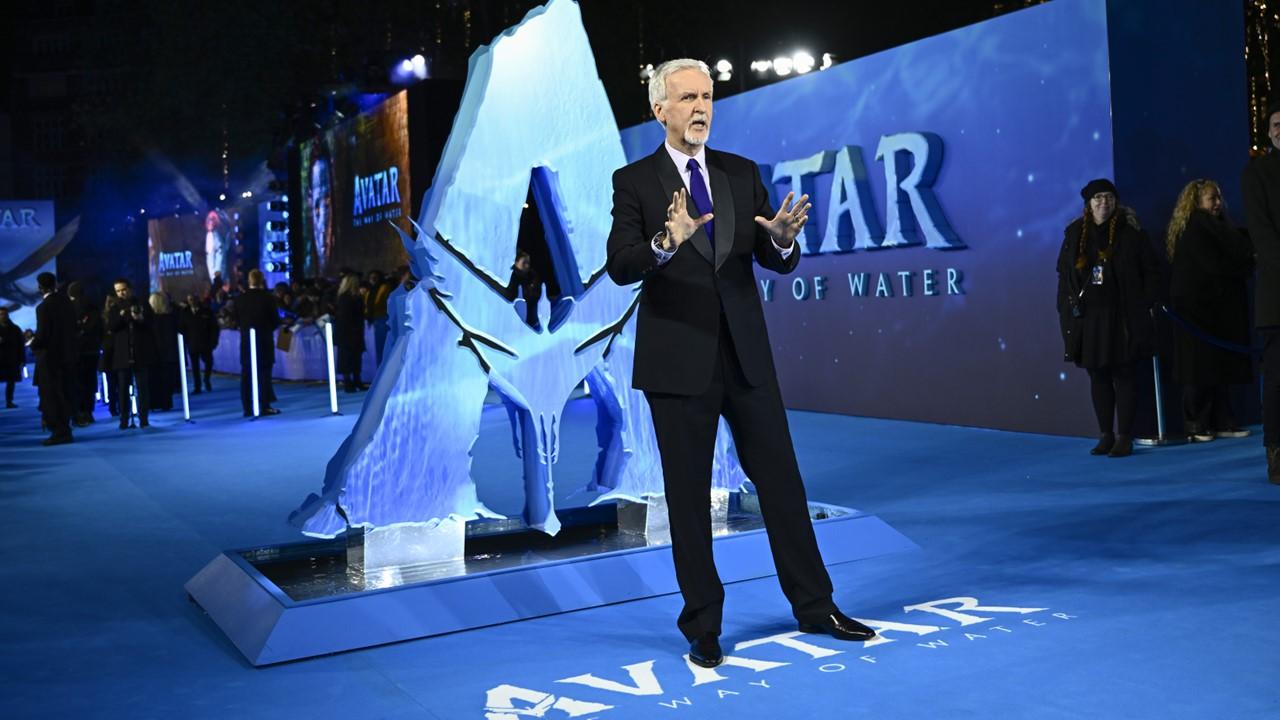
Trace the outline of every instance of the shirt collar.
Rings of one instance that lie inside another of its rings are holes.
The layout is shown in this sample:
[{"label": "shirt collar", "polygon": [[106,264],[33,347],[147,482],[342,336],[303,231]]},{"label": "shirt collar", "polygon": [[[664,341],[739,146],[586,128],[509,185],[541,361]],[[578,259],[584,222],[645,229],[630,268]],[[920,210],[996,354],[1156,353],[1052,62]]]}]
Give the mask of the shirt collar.
[{"label": "shirt collar", "polygon": [[[687,172],[687,164],[690,156],[670,145],[669,142],[664,141],[664,147],[679,171],[683,173]],[[706,149],[705,145],[699,145],[697,154],[691,157],[697,160],[699,167],[705,172],[707,167],[706,163],[705,154]]]}]

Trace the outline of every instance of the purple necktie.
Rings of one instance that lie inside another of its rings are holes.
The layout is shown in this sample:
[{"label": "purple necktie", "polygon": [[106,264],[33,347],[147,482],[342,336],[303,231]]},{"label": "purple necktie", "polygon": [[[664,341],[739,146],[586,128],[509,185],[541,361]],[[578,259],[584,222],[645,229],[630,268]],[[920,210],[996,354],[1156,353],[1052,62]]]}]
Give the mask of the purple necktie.
[{"label": "purple necktie", "polygon": [[[707,190],[706,184],[700,171],[699,164],[695,158],[690,158],[686,166],[690,173],[690,193],[695,206],[700,216],[705,215],[712,212],[712,203]],[[714,221],[708,221],[703,227],[714,249]]]}]

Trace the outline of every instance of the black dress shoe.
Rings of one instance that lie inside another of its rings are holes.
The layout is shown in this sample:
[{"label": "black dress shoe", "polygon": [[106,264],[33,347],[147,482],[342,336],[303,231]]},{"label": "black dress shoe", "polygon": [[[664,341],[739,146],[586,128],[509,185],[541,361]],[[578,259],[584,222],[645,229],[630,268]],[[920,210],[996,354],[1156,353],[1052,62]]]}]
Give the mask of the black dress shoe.
[{"label": "black dress shoe", "polygon": [[837,610],[826,617],[813,622],[800,622],[799,631],[807,633],[819,633],[828,634],[837,639],[855,641],[868,641],[876,636],[875,631],[863,624],[845,615]]},{"label": "black dress shoe", "polygon": [[716,635],[707,635],[693,641],[690,646],[689,655],[689,660],[700,667],[713,668],[723,663],[724,657]]},{"label": "black dress shoe", "polygon": [[273,416],[282,414],[280,409],[274,408],[267,408],[263,410],[262,409],[261,414],[265,416]]},{"label": "black dress shoe", "polygon": [[69,434],[64,435],[53,435],[45,439],[42,443],[45,446],[51,446],[72,443],[73,441],[73,436]]},{"label": "black dress shoe", "polygon": [[1110,452],[1115,443],[1115,436],[1111,433],[1105,433],[1100,438],[1097,444],[1090,451],[1090,455],[1105,455]]},{"label": "black dress shoe", "polygon": [[1131,456],[1132,452],[1132,437],[1125,435],[1117,435],[1115,443],[1109,452],[1107,456],[1114,458]]}]

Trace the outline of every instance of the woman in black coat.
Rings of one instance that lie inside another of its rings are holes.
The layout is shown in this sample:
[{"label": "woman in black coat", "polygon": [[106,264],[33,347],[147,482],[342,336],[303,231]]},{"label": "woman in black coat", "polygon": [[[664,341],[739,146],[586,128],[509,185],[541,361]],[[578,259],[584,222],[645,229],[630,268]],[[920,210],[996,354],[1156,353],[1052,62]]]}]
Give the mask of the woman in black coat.
[{"label": "woman in black coat", "polygon": [[349,393],[364,389],[360,376],[361,372],[362,356],[365,350],[364,315],[364,302],[359,291],[359,279],[353,275],[347,275],[341,282],[337,296],[334,317],[334,342],[337,358],[337,371],[343,376],[344,390]]},{"label": "woman in black coat", "polygon": [[[1167,233],[1167,250],[1172,264],[1171,301],[1176,314],[1203,335],[1247,348],[1251,343],[1247,282],[1253,271],[1253,249],[1247,238],[1232,228],[1225,219],[1220,189],[1212,180],[1197,179],[1188,184],[1180,194]],[[1228,385],[1249,383],[1252,379],[1251,359],[1247,353],[1232,351],[1204,340],[1188,328],[1175,323],[1174,377],[1183,387],[1182,402],[1184,429],[1193,441],[1208,442],[1218,437],[1246,437],[1249,431],[1238,428],[1229,403]]]},{"label": "woman in black coat", "polygon": [[1133,420],[1136,401],[1134,378],[1137,361],[1152,354],[1152,322],[1150,313],[1158,288],[1158,259],[1130,210],[1118,208],[1116,187],[1107,179],[1092,180],[1080,193],[1085,201],[1084,213],[1066,228],[1057,266],[1059,279],[1057,303],[1066,359],[1087,370],[1091,383],[1091,396],[1101,436],[1090,454],[1122,457],[1131,454]]},{"label": "woman in black coat", "polygon": [[151,373],[151,410],[162,411],[173,410],[173,395],[178,391],[180,383],[179,357],[177,344],[178,326],[178,318],[172,311],[167,295],[157,292],[150,295],[149,302],[153,315],[151,327],[153,332],[156,351],[156,362]]}]

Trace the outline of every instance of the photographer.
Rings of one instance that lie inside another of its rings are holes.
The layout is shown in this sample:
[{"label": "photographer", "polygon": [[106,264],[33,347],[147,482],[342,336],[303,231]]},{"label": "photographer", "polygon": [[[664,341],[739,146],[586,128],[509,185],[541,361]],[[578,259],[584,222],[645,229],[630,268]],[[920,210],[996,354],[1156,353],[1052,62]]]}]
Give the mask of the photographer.
[{"label": "photographer", "polygon": [[112,364],[117,377],[120,429],[129,429],[131,411],[129,389],[131,384],[136,385],[136,399],[139,417],[139,426],[143,428],[149,427],[148,415],[150,407],[150,371],[156,360],[155,340],[152,330],[152,312],[150,306],[135,297],[130,284],[126,279],[120,278],[113,283],[117,301],[112,307],[108,328],[112,336]]}]

